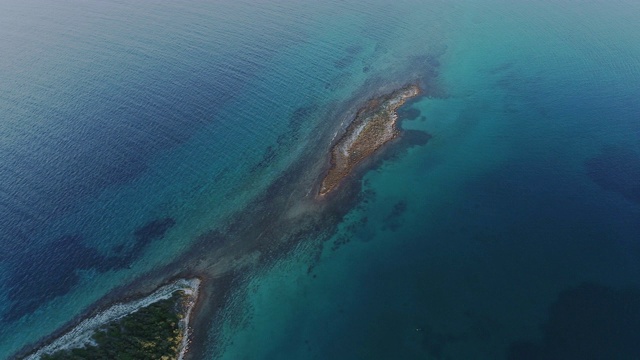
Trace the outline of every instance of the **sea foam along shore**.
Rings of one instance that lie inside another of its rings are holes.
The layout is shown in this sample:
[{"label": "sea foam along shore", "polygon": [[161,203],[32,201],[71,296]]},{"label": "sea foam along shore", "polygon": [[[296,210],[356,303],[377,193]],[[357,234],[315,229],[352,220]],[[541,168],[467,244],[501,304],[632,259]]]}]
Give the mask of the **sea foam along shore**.
[{"label": "sea foam along shore", "polygon": [[24,359],[33,360],[40,359],[42,355],[53,353],[57,351],[83,347],[93,343],[92,336],[97,329],[106,324],[122,318],[154,303],[158,301],[170,298],[177,291],[183,291],[189,298],[188,305],[185,316],[182,321],[181,327],[183,331],[183,337],[179,352],[178,359],[182,360],[187,350],[188,339],[189,335],[189,319],[196,302],[201,281],[198,277],[190,279],[179,279],[172,283],[163,286],[147,296],[125,303],[119,303],[112,306],[87,319],[82,320],[79,324],[69,331],[49,344],[39,349]]},{"label": "sea foam along shore", "polygon": [[201,279],[196,278],[188,280],[181,280],[189,282],[190,286],[182,289],[183,293],[188,296],[188,302],[186,311],[184,317],[181,321],[181,326],[183,333],[181,343],[179,349],[177,360],[183,360],[188,350],[188,344],[191,342],[190,335],[191,330],[190,325],[190,318],[197,302],[199,293],[199,288],[201,283]]}]

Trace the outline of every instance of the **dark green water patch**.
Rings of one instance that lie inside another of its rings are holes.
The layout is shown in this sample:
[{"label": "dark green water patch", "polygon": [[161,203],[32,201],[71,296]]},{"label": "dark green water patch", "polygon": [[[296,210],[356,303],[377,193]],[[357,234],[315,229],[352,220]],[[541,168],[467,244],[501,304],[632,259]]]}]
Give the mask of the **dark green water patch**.
[{"label": "dark green water patch", "polygon": [[175,225],[175,220],[171,218],[163,218],[161,219],[157,219],[152,221],[137,229],[134,234],[138,243],[147,244],[151,241],[163,237],[168,230]]},{"label": "dark green water patch", "polygon": [[402,218],[403,214],[407,211],[407,202],[403,200],[396,202],[392,208],[389,214],[383,219],[383,223],[382,228],[384,229],[388,229],[392,231],[396,231],[401,227],[402,223]]},{"label": "dark green water patch", "polygon": [[361,45],[354,45],[346,48],[346,55],[335,61],[334,62],[334,67],[337,69],[343,69],[349,67],[357,59],[357,55],[361,53],[363,49]]},{"label": "dark green water patch", "polygon": [[416,108],[410,107],[404,107],[398,110],[398,115],[400,119],[413,120],[417,119],[421,114],[420,110]]}]

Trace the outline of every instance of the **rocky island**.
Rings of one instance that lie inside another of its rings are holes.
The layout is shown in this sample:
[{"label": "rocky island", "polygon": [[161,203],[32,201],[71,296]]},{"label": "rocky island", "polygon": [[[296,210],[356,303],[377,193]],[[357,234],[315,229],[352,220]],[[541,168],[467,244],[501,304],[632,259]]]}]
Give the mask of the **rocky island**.
[{"label": "rocky island", "polygon": [[[180,360],[202,356],[208,328],[198,324],[194,312],[198,312],[198,318],[209,318],[224,305],[229,289],[226,280],[221,280],[221,275],[233,270],[238,272],[226,279],[231,279],[241,273],[241,268],[256,261],[262,261],[257,254],[275,254],[263,261],[270,261],[292,248],[300,232],[326,228],[335,216],[310,216],[305,211],[307,203],[282,217],[269,209],[278,208],[290,210],[290,194],[283,196],[280,182],[272,186],[273,191],[265,191],[265,200],[255,203],[260,205],[237,218],[234,225],[225,233],[213,231],[202,236],[198,244],[171,267],[158,271],[158,286],[155,291],[139,291],[132,285],[126,297],[116,296],[118,303],[108,302],[75,320],[59,333],[14,357],[31,360],[84,359],[155,359]],[[344,132],[330,148],[330,162],[317,196],[321,198],[335,190],[356,167],[386,144],[400,135],[397,110],[408,100],[420,94],[421,90],[417,85],[407,85],[397,90],[367,101],[361,106]],[[196,309],[199,293],[211,295],[211,282],[202,279],[217,279],[217,300],[199,301]],[[299,183],[299,194],[308,194],[314,183],[317,185],[318,177],[316,172],[311,180]],[[291,169],[287,183],[297,184],[293,180],[309,162],[301,161],[298,166]],[[291,231],[291,219],[301,219],[304,226]],[[184,278],[185,263],[189,264],[191,274],[200,274],[194,278]],[[325,160],[326,154],[313,154],[314,164]],[[256,218],[263,219],[250,228],[243,225]],[[242,242],[228,242],[230,238],[246,239]],[[331,131],[325,133],[326,144],[330,141]],[[320,202],[309,201],[312,205],[322,207]],[[267,238],[279,239],[271,242],[261,241]],[[168,222],[162,219],[159,223],[163,226]],[[206,250],[208,258],[201,254]],[[205,291],[205,282],[210,289]]]},{"label": "rocky island", "polygon": [[318,196],[323,197],[338,187],[342,180],[351,173],[355,166],[378,150],[385,144],[398,136],[399,132],[397,125],[397,110],[409,99],[416,96],[420,93],[420,88],[413,83],[391,93],[368,101],[357,113],[355,118],[347,128],[344,134],[331,149],[330,167],[322,182]]}]

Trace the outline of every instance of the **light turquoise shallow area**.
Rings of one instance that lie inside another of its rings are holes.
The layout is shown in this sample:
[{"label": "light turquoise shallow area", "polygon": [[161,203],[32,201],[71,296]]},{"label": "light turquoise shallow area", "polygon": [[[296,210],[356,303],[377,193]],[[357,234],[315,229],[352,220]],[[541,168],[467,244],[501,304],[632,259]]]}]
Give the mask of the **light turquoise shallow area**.
[{"label": "light turquoise shallow area", "polygon": [[[398,3],[397,9],[412,9],[402,16],[402,24],[410,29],[390,50],[396,57],[435,45],[447,47],[438,67],[447,97],[423,99],[410,106],[421,111],[417,119],[403,121],[403,128],[422,130],[434,135],[430,142],[366,175],[364,191],[376,193],[366,204],[350,212],[341,225],[342,230],[324,245],[321,259],[309,274],[315,247],[303,248],[265,273],[256,274],[230,308],[221,336],[211,359],[522,359],[523,354],[516,351],[516,342],[538,343],[546,336],[542,328],[551,315],[547,311],[562,291],[590,282],[617,289],[640,286],[639,204],[597,186],[587,175],[584,162],[610,145],[639,150],[640,122],[635,97],[640,71],[637,5],[630,2],[591,4],[568,2],[455,2]],[[638,340],[638,311],[627,316],[627,337]],[[630,358],[637,352],[632,342],[621,340],[620,358]],[[577,331],[573,335],[584,350],[597,341]],[[532,359],[557,357],[556,348],[548,347],[546,355],[527,352]],[[605,299],[599,299],[610,317],[615,318],[616,309],[607,309]],[[570,351],[561,358],[584,358]],[[625,305],[637,310],[637,303]],[[596,358],[604,353],[590,352]]]},{"label": "light turquoise shallow area", "polygon": [[[266,271],[254,273],[211,327],[212,336],[206,358],[235,359],[477,359],[518,358],[515,341],[541,346],[550,305],[562,294],[587,282],[615,291],[640,288],[640,204],[619,191],[598,185],[588,173],[585,163],[613,147],[638,156],[611,160],[629,166],[607,169],[614,184],[629,184],[639,170],[640,103],[637,98],[640,79],[640,5],[633,1],[594,2],[560,1],[345,1],[256,3],[252,1],[138,2],[10,1],[0,4],[0,251],[0,359],[54,331],[113,289],[181,256],[202,232],[218,228],[262,192],[308,148],[327,149],[319,140],[318,129],[340,128],[335,112],[355,97],[374,92],[383,85],[402,84],[421,76],[424,62],[437,71],[432,95],[409,105],[419,117],[401,122],[404,128],[429,132],[431,140],[365,174],[363,190],[370,195],[347,215],[315,264],[316,242],[302,240],[298,249]],[[153,220],[171,217],[176,224],[129,260],[112,267],[83,263],[89,252],[123,258],[118,249],[134,247],[136,230]],[[34,298],[35,305],[15,320],[6,318],[16,303]],[[70,247],[60,247],[60,239],[75,238]]]},{"label": "light turquoise shallow area", "polygon": [[[314,129],[327,123],[334,127],[339,122],[325,116],[357,93],[376,91],[375,86],[393,78],[390,71],[406,72],[406,57],[421,54],[422,50],[394,54],[390,48],[412,30],[401,23],[406,10],[395,12],[386,4],[373,4],[369,11],[354,3],[321,3],[313,6],[289,2],[272,5],[249,2],[141,3],[114,2],[95,4],[68,2],[52,4],[35,0],[0,4],[3,57],[0,61],[0,95],[2,173],[0,285],[0,310],[5,319],[0,330],[0,353],[7,355],[55,330],[113,289],[180,256],[201,233],[221,226],[232,213],[239,211],[264,189],[317,138]],[[149,222],[167,217],[176,221],[164,236],[144,247],[144,251],[116,266],[95,264],[89,259],[99,256],[119,256],[121,249],[132,249],[136,231]],[[256,168],[270,147],[276,155]],[[362,88],[369,79],[376,79],[371,89]],[[296,118],[296,110],[308,109]]]}]

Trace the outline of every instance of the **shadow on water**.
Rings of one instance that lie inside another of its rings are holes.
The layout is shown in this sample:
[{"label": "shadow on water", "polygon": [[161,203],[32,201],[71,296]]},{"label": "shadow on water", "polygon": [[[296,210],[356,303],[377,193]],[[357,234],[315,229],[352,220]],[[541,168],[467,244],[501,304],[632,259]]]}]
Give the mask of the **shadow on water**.
[{"label": "shadow on water", "polygon": [[508,359],[512,360],[599,359],[640,359],[640,289],[635,288],[623,290],[619,290],[596,284],[586,283],[574,288],[566,290],[560,294],[557,300],[548,310],[548,322],[543,326],[544,336],[541,342],[522,341],[513,343],[509,350]]}]

